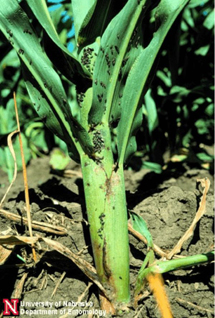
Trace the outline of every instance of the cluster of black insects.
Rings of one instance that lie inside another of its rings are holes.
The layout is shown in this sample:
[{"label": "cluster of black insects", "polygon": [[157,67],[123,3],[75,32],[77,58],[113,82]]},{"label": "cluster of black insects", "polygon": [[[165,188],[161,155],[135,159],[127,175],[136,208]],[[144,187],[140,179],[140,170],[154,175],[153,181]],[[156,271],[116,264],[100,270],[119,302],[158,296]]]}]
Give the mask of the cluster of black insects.
[{"label": "cluster of black insects", "polygon": [[8,40],[12,46],[13,44],[14,46],[14,42],[12,41],[13,33],[11,30],[7,30],[8,36]]},{"label": "cluster of black insects", "polygon": [[101,153],[101,151],[104,146],[104,140],[99,131],[96,131],[94,134],[93,138],[94,150],[95,153]]},{"label": "cluster of black insects", "polygon": [[[118,46],[111,45],[110,48],[110,56],[107,52],[105,55],[105,58],[108,68],[107,72],[109,76],[111,74],[110,70],[111,66],[115,66],[116,62],[116,58],[115,54],[117,53],[118,54],[120,53],[119,50]],[[101,47],[100,50],[104,55],[105,51],[103,47]]]},{"label": "cluster of black insects", "polygon": [[130,48],[134,47],[137,48],[139,47],[140,42],[141,38],[140,36],[139,27],[137,26],[134,30],[131,37],[129,41]]},{"label": "cluster of black insects", "polygon": [[95,52],[93,56],[94,49],[89,47],[88,48],[84,48],[82,58],[81,56],[81,61],[82,65],[84,65],[89,72],[92,73],[92,69],[91,68],[95,65],[90,65],[92,64],[91,61],[93,58],[95,54],[95,56],[97,55]]},{"label": "cluster of black insects", "polygon": [[[103,55],[104,59],[102,63],[106,62],[106,71],[109,77],[115,66],[119,57],[120,51],[119,46],[116,45],[122,35],[116,34],[117,40],[114,44],[103,46],[101,44],[99,54]],[[129,51],[133,45],[137,48],[139,45],[140,38],[137,26],[135,30],[134,30],[129,42],[128,51],[121,62],[121,66],[118,73],[118,81],[122,83],[123,77],[125,81],[126,80],[128,68],[124,69],[129,59]],[[107,100],[105,91],[103,89],[107,89],[107,82],[103,79],[95,78],[93,84],[97,86],[98,84],[102,89],[96,89],[97,94],[93,96],[97,99],[95,102],[103,103],[103,108],[105,113]],[[82,58],[81,56],[81,61],[88,71],[92,73],[93,71],[92,58],[97,56],[93,48],[88,47],[83,49]],[[80,106],[83,101],[85,96],[84,93],[77,94],[77,99]],[[118,99],[118,105],[121,106],[121,101]],[[104,74],[100,74],[101,77],[104,78]],[[119,99],[122,97],[122,93],[120,93]]]},{"label": "cluster of black insects", "polygon": [[105,216],[105,214],[103,213],[99,216],[101,227],[97,232],[99,237],[102,239],[102,233],[104,226],[105,223],[103,219]]},{"label": "cluster of black insects", "polygon": [[82,92],[78,93],[77,91],[77,101],[80,107],[81,107],[85,97],[85,93]]}]

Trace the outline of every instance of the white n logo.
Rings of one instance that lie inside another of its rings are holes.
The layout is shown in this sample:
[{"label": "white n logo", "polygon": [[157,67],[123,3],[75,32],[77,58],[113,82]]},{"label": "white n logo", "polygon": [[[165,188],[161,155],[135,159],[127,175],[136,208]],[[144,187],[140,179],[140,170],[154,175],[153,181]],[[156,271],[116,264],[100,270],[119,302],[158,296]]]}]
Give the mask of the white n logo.
[{"label": "white n logo", "polygon": [[10,301],[7,299],[3,299],[4,307],[3,316],[9,316],[14,315],[12,316],[17,316],[19,315],[19,311],[18,311],[17,307],[19,300],[20,299],[11,299]]}]

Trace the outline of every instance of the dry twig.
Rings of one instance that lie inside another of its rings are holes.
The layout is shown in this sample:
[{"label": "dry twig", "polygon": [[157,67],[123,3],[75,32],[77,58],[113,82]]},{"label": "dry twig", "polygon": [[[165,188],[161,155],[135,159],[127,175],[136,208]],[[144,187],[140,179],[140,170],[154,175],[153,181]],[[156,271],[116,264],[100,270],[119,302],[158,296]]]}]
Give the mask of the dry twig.
[{"label": "dry twig", "polygon": [[32,237],[16,236],[8,235],[6,236],[0,236],[0,244],[18,245],[33,244],[39,243],[41,241],[45,242],[48,246],[50,248],[59,252],[59,253],[73,261],[88,278],[96,284],[98,288],[102,291],[106,298],[108,299],[108,297],[105,290],[103,286],[99,281],[96,270],[90,263],[83,259],[78,255],[69,250],[69,249],[62,244],[53,240],[47,238],[41,237]]},{"label": "dry twig", "polygon": [[181,303],[188,304],[188,305],[201,311],[205,311],[213,314],[215,313],[213,311],[200,306],[194,304],[188,301],[184,300],[180,298],[176,298],[177,301]]},{"label": "dry twig", "polygon": [[[86,294],[91,286],[92,286],[92,282],[89,282],[83,293],[79,296],[77,302],[76,302],[77,304],[81,302],[82,302],[83,298],[87,295]],[[70,314],[68,312],[64,315],[59,317],[62,318],[67,318]],[[70,309],[72,310],[77,306],[74,306]]]},{"label": "dry twig", "polygon": [[[51,225],[52,224],[36,221],[32,221],[32,228],[46,232],[55,234],[60,235],[65,235],[67,234],[67,230],[64,227]],[[29,224],[28,223],[27,218],[23,217],[2,209],[0,209],[0,215],[1,215],[6,218],[7,218],[12,221],[19,223],[23,223],[25,225]]]},{"label": "dry twig", "polygon": [[25,272],[17,284],[14,291],[13,292],[11,299],[12,298],[16,298],[20,299],[22,294],[23,289],[25,281],[28,275],[28,272]]},{"label": "dry twig", "polygon": [[56,285],[52,293],[51,298],[54,296],[60,284],[64,278],[66,274],[66,272],[64,271],[61,276]]},{"label": "dry twig", "polygon": [[168,252],[167,258],[170,259],[176,254],[180,252],[183,244],[187,240],[193,235],[196,225],[205,212],[206,208],[206,196],[210,186],[210,182],[208,178],[203,178],[205,179],[198,179],[197,182],[200,182],[202,186],[204,189],[203,194],[201,198],[200,204],[194,219],[192,223],[188,229],[178,242],[171,252],[169,254]]},{"label": "dry twig", "polygon": [[17,164],[15,152],[13,148],[12,139],[13,136],[19,132],[20,131],[16,130],[15,131],[9,134],[7,138],[7,143],[12,156],[14,161],[14,173],[13,178],[3,197],[0,203],[0,207],[2,207],[7,195],[11,188],[13,184],[16,179],[17,173]]},{"label": "dry twig", "polygon": [[8,245],[2,246],[0,244],[0,266],[4,264],[5,263],[7,259],[13,251],[14,246],[6,246]]},{"label": "dry twig", "polygon": [[[26,207],[28,223],[29,232],[31,237],[33,237],[31,222],[30,205],[29,194],[27,177],[27,173],[24,155],[24,153],[21,135],[20,125],[19,121],[18,110],[16,100],[16,95],[14,91],[13,95],[14,99],[14,103],[15,109],[18,132],[20,147],[22,161],[23,173],[24,184],[25,196]],[[35,263],[36,261],[36,254],[33,243],[32,246],[32,252]]]}]

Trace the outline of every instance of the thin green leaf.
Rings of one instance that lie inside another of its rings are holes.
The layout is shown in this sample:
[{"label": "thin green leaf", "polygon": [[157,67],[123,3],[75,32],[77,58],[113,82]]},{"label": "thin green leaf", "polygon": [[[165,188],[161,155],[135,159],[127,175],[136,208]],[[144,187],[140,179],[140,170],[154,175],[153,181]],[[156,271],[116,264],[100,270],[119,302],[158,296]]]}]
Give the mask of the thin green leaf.
[{"label": "thin green leaf", "polygon": [[214,158],[214,156],[212,156],[205,152],[202,152],[197,154],[197,158],[201,160],[202,161],[208,162],[212,162]]},{"label": "thin green leaf", "polygon": [[86,70],[85,72],[79,62],[68,49],[64,46],[60,40],[53,23],[50,16],[45,0],[26,0],[30,8],[48,36],[45,36],[45,44],[47,53],[49,57],[55,65],[62,73],[65,76],[72,82],[80,85],[82,83],[86,82],[86,78],[89,78],[89,74]]},{"label": "thin green leaf", "polygon": [[210,1],[211,0],[190,0],[189,4],[188,5],[189,8],[194,8],[198,6],[202,6],[206,3]]},{"label": "thin green leaf", "polygon": [[204,56],[207,55],[208,52],[210,48],[210,44],[203,46],[196,50],[195,53],[196,55],[200,55]]},{"label": "thin green leaf", "polygon": [[215,28],[214,27],[214,10],[212,10],[206,18],[203,24],[203,26],[210,30],[211,29]]},{"label": "thin green leaf", "polygon": [[[15,51],[13,49],[9,51],[9,52],[4,58],[0,59],[1,60],[0,65],[0,81],[1,93],[1,97],[6,98],[10,98],[11,92],[16,86],[18,81],[19,81],[20,75],[20,62]],[[10,74],[9,78],[8,74]]]},{"label": "thin green leaf", "polygon": [[[0,28],[15,49],[23,63],[23,67],[29,91],[30,92],[35,104],[36,110],[43,112],[42,117],[47,120],[48,127],[62,139],[66,141],[74,154],[75,158],[77,158],[77,149],[81,154],[83,148],[88,153],[92,151],[92,144],[86,131],[72,116],[65,92],[59,76],[54,70],[50,61],[44,53],[40,45],[40,43],[30,24],[28,17],[16,1],[8,0],[7,2],[0,0],[1,9],[0,13],[1,23]],[[76,142],[75,138],[79,138],[80,144]],[[42,97],[41,104],[40,101],[40,97]]]},{"label": "thin green leaf", "polygon": [[[101,36],[109,23],[114,16],[122,9],[125,4],[125,0],[118,0],[117,2],[113,0],[106,0],[105,2],[102,0],[97,0],[89,11],[82,23],[79,31],[77,37],[77,42],[80,47],[85,46],[95,41],[97,37]],[[76,7],[76,0],[72,0],[72,4]],[[87,5],[88,6],[87,2],[85,0],[82,9]],[[80,6],[80,1],[78,1],[79,5],[78,14],[79,16]],[[80,17],[75,18],[80,20]]]},{"label": "thin green leaf", "polygon": [[176,259],[165,261],[158,261],[153,265],[147,269],[146,268],[145,275],[145,276],[149,274],[150,273],[154,273],[158,272],[160,273],[164,273],[192,266],[198,265],[209,262],[214,262],[214,251],[210,251],[210,252],[203,254],[198,254]]},{"label": "thin green leaf", "polygon": [[214,104],[212,103],[210,104],[209,104],[205,110],[205,113],[206,115],[211,117],[211,119],[214,114]]},{"label": "thin green leaf", "polygon": [[29,95],[33,103],[33,105],[38,114],[45,124],[51,131],[53,133],[67,143],[71,149],[71,151],[73,154],[72,158],[77,161],[79,160],[79,156],[77,150],[75,146],[72,142],[71,138],[66,129],[61,123],[61,119],[56,115],[54,110],[50,102],[47,97],[41,89],[36,80],[32,78],[31,74],[23,62],[22,64],[22,69],[25,82]]},{"label": "thin green leaf", "polygon": [[134,292],[134,299],[141,291],[142,289],[143,291],[146,283],[146,277],[145,273],[148,272],[148,266],[150,266],[150,264],[154,263],[155,259],[154,253],[152,249],[150,249],[146,255],[146,256],[140,269],[138,273],[135,285]]},{"label": "thin green leaf", "polygon": [[148,229],[147,225],[143,218],[137,214],[132,212],[130,212],[130,213],[132,220],[132,224],[133,228],[146,238],[148,247],[153,248],[153,242],[151,234]]},{"label": "thin green leaf", "polygon": [[[129,42],[140,17],[144,15],[145,10],[148,9],[143,5],[147,2],[144,0],[140,1],[138,6],[134,0],[129,0],[120,12],[110,23],[105,31],[101,40],[101,44],[94,70],[93,97],[92,107],[89,116],[90,123],[94,124],[98,124],[102,121],[107,123],[108,122],[112,107],[114,105],[113,101],[118,79],[122,77],[120,70],[127,61],[124,58],[129,45]],[[132,57],[130,61],[134,61]]]},{"label": "thin green leaf", "polygon": [[77,44],[79,42],[78,39],[80,31],[89,23],[90,19],[92,16],[96,5],[98,0],[87,0],[89,1],[83,0],[72,0],[72,9],[74,17],[74,24],[76,32],[75,33],[76,40]]},{"label": "thin green leaf", "polygon": [[165,85],[165,86],[170,87],[172,86],[172,82],[170,76],[170,72],[167,73],[167,75],[164,71],[158,70],[156,74],[156,76],[162,80]]},{"label": "thin green leaf", "polygon": [[17,126],[14,110],[14,104],[13,99],[10,99],[7,103],[5,108],[1,106],[0,109],[0,117],[1,121],[0,130],[0,136],[6,136],[10,133],[15,130]]},{"label": "thin green leaf", "polygon": [[154,162],[144,161],[143,166],[142,164],[142,169],[149,169],[153,171],[158,174],[162,173],[162,166],[159,164]]},{"label": "thin green leaf", "polygon": [[158,125],[158,117],[156,105],[154,100],[151,96],[151,90],[148,90],[148,91],[145,96],[145,106],[147,113],[147,117],[149,133],[151,134],[153,131]]},{"label": "thin green leaf", "polygon": [[165,0],[160,2],[157,9],[157,20],[160,24],[151,41],[147,47],[143,49],[141,54],[136,59],[131,69],[125,85],[124,93],[122,98],[123,110],[121,118],[118,127],[118,141],[119,161],[122,165],[127,158],[127,149],[130,137],[132,137],[133,133],[132,129],[135,118],[147,80],[151,70],[160,48],[171,26],[183,8],[188,2],[188,0],[178,0],[173,2],[172,0]]}]

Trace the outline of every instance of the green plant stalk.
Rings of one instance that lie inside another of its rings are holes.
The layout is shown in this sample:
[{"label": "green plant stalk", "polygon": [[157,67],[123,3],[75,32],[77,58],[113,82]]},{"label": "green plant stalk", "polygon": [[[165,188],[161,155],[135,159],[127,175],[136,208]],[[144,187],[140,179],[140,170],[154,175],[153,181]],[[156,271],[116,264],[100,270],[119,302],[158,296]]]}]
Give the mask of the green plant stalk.
[{"label": "green plant stalk", "polygon": [[143,291],[144,286],[145,286],[144,282],[143,277],[145,277],[145,271],[149,268],[146,268],[148,264],[149,265],[153,262],[154,262],[155,257],[154,252],[151,248],[146,255],[146,256],[140,269],[138,273],[138,274],[135,286],[134,295],[138,295],[138,294],[142,289]]},{"label": "green plant stalk", "polygon": [[159,272],[162,273],[168,272],[186,267],[195,266],[200,264],[209,262],[214,260],[214,251],[204,254],[199,254],[182,258],[178,259],[171,260],[163,262],[158,263],[157,265],[159,269]]},{"label": "green plant stalk", "polygon": [[199,264],[210,262],[214,260],[214,251],[204,254],[199,254],[182,258],[178,259],[171,260],[165,261],[160,261],[146,269],[145,270],[142,274],[142,279],[146,279],[144,278],[151,273],[164,273],[192,266],[201,265]]},{"label": "green plant stalk", "polygon": [[127,221],[127,213],[123,171],[123,167],[115,167],[111,149],[107,144],[108,138],[110,142],[108,134],[105,139],[105,144],[100,154],[100,158],[91,158],[87,155],[81,155],[81,162],[83,177],[85,197],[90,233],[95,265],[99,279],[107,291],[107,295],[113,305],[118,305],[122,303],[128,303],[130,299],[129,280],[129,247]]}]

